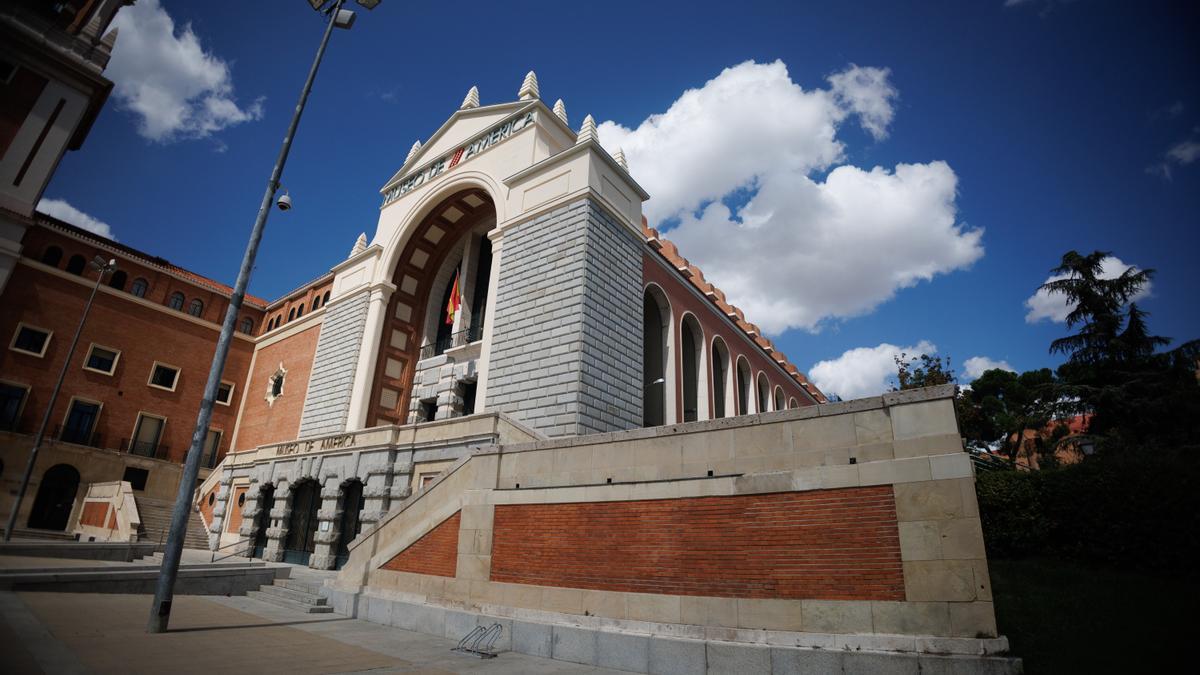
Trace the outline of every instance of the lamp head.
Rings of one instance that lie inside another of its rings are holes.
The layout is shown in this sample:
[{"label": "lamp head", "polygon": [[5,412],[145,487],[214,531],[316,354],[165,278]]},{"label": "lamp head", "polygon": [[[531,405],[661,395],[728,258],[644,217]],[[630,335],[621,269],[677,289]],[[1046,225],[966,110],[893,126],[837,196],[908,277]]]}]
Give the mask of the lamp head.
[{"label": "lamp head", "polygon": [[289,211],[292,207],[292,200],[285,189],[284,193],[277,198],[277,207],[282,211]]}]

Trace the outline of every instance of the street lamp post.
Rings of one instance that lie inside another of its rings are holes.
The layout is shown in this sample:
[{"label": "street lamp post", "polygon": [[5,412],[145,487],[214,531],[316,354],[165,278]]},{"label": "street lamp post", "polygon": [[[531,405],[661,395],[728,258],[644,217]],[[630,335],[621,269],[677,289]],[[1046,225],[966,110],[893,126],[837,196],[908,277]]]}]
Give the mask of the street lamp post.
[{"label": "street lamp post", "polygon": [[[243,258],[220,333],[179,486],[147,630],[151,633],[165,632],[168,627],[174,590],[203,447],[225,362],[272,201],[280,186],[280,178],[310,91],[334,27],[349,28],[353,23],[353,12],[341,8],[345,0],[309,0],[313,8],[328,15],[327,26],[303,87],[265,191]],[[373,9],[380,0],[357,0],[366,8]]]},{"label": "street lamp post", "polygon": [[105,276],[117,268],[115,259],[105,260],[97,255],[89,265],[98,270],[98,277],[81,315],[76,331],[68,349],[56,383],[53,389],[36,435],[12,510],[9,516],[4,534],[4,542],[10,541],[15,527],[20,507],[28,487],[42,441],[55,404],[95,297]]}]

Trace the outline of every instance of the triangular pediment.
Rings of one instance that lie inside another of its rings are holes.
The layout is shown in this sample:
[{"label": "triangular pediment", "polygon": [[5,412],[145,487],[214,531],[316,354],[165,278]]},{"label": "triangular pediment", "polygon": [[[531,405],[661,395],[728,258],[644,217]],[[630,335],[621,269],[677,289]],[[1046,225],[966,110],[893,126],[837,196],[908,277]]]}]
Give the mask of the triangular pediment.
[{"label": "triangular pediment", "polygon": [[403,164],[381,189],[382,193],[408,172],[424,163],[460,146],[475,136],[504,119],[521,110],[538,105],[537,100],[525,100],[466,109],[457,110],[422,146],[415,155]]}]

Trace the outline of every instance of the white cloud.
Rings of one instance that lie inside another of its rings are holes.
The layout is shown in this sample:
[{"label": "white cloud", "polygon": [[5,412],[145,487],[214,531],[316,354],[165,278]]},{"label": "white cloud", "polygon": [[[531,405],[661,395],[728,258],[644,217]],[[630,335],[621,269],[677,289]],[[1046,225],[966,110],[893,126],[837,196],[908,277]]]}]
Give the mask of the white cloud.
[{"label": "white cloud", "polygon": [[925,354],[933,355],[937,350],[936,345],[922,339],[917,345],[904,347],[883,343],[875,347],[861,347],[848,350],[836,359],[821,361],[813,365],[808,371],[809,377],[818,388],[827,394],[836,394],[844,399],[860,398],[879,394],[890,389],[898,370],[894,358],[904,353],[910,358]]},{"label": "white cloud", "polygon": [[894,115],[892,100],[898,97],[898,91],[889,83],[890,69],[884,68],[862,67],[852,65],[848,69],[828,77],[832,93],[839,105],[859,116],[860,123],[877,141],[886,137]]},{"label": "white cloud", "polygon": [[[862,315],[893,296],[897,290],[969,265],[983,255],[982,232],[956,222],[957,177],[947,163],[901,164],[892,169],[837,166],[820,182],[811,176],[844,160],[844,147],[837,137],[838,126],[852,115],[884,134],[891,114],[889,101],[896,96],[884,69],[850,68],[829,78],[843,90],[804,90],[791,79],[782,61],[767,64],[745,63],[727,69],[700,88],[686,91],[662,114],[651,115],[633,130],[609,121],[599,125],[600,141],[612,152],[624,149],[633,174],[652,196],[644,209],[652,225],[678,217],[679,225],[665,234],[756,323],[772,334],[797,326],[815,332],[824,320]],[[722,199],[739,202],[748,194],[749,200],[733,211]]]},{"label": "white cloud", "polygon": [[115,240],[111,227],[106,223],[88,214],[83,212],[64,200],[42,198],[38,204],[36,210],[43,213],[109,239]]},{"label": "white cloud", "polygon": [[[1024,320],[1028,323],[1035,323],[1044,318],[1057,323],[1065,323],[1067,317],[1074,308],[1074,304],[1068,303],[1066,297],[1060,293],[1052,294],[1040,288],[1023,303],[1028,310]],[[1126,270],[1136,266],[1127,264],[1114,256],[1110,256],[1102,260],[1099,278],[1110,279],[1118,277]],[[1130,301],[1137,301],[1150,295],[1151,285],[1149,281],[1139,293],[1132,297]],[[1054,275],[1046,278],[1046,283],[1067,278],[1069,275]]]},{"label": "white cloud", "polygon": [[1002,360],[997,361],[985,356],[977,356],[966,359],[963,364],[965,369],[964,375],[967,380],[972,381],[976,379],[988,370],[999,369],[1011,372],[1016,372],[1014,368],[1006,361]]},{"label": "white cloud", "polygon": [[138,133],[151,141],[166,142],[190,138],[203,138],[235,124],[260,119],[262,115],[262,99],[242,108],[234,99],[231,72],[225,61],[204,49],[189,23],[177,30],[175,22],[157,0],[142,0],[120,10],[113,23],[120,31],[106,75],[115,82],[114,92],[120,105],[138,115]]},{"label": "white cloud", "polygon": [[1159,175],[1169,180],[1173,178],[1173,166],[1185,166],[1193,163],[1200,158],[1200,141],[1189,139],[1177,143],[1171,147],[1164,153],[1162,161],[1148,167],[1146,172]]}]

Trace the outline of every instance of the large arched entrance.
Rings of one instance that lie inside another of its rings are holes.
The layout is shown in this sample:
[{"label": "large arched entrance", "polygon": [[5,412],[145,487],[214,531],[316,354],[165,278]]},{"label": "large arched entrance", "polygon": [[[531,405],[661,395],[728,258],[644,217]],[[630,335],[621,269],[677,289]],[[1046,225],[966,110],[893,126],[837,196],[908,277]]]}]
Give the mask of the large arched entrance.
[{"label": "large arched entrance", "polygon": [[307,565],[315,548],[315,537],[318,526],[318,511],[320,507],[320,486],[315,480],[308,479],[298,482],[292,491],[290,516],[284,551],[284,562],[303,565]]},{"label": "large arched entrance", "polygon": [[[390,299],[375,374],[368,425],[409,423],[414,376],[418,361],[482,340],[492,265],[492,248],[485,234],[495,226],[496,210],[489,194],[480,188],[469,188],[450,195],[431,210],[414,229],[398,259],[392,280],[396,288]],[[462,410],[430,410],[425,419],[435,419],[462,414]],[[445,311],[452,303],[455,308],[453,314]]]},{"label": "large arched entrance", "polygon": [[66,529],[74,503],[80,480],[80,474],[72,465],[58,464],[50,468],[44,473],[27,522],[29,528],[62,531]]},{"label": "large arched entrance", "polygon": [[361,512],[364,506],[362,482],[356,479],[343,484],[342,488],[341,503],[342,511],[340,523],[339,536],[335,557],[335,568],[340,570],[349,558],[349,545],[358,534],[361,528]]},{"label": "large arched entrance", "polygon": [[271,523],[270,511],[274,508],[275,497],[274,499],[275,488],[273,484],[266,484],[261,487],[258,499],[258,511],[255,517],[254,528],[254,538],[252,556],[261,559],[266,547],[268,538],[267,533]]}]

